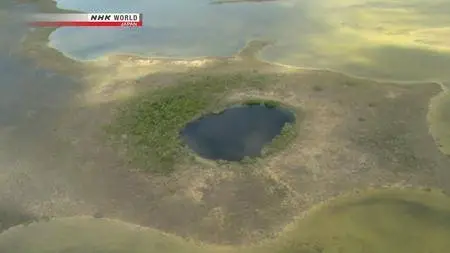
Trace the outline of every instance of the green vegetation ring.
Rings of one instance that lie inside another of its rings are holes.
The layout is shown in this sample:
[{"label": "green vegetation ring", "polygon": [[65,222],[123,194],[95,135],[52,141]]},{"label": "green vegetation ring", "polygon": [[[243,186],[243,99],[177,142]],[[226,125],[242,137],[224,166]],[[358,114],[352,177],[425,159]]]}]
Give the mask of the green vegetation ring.
[{"label": "green vegetation ring", "polygon": [[[252,73],[227,74],[196,77],[189,77],[173,86],[167,87],[132,98],[121,107],[114,122],[107,127],[107,131],[111,140],[120,148],[125,147],[128,160],[142,170],[165,174],[173,172],[175,164],[192,153],[183,144],[179,136],[181,129],[190,121],[203,115],[208,112],[215,112],[230,105],[229,97],[232,92],[253,90],[266,90],[271,83],[270,76]],[[278,150],[285,147],[287,143],[296,136],[295,127],[291,124],[286,124],[279,136],[263,149],[263,157],[273,153]],[[242,103],[247,104],[262,103],[271,107],[280,106],[281,102],[271,101],[250,100]],[[291,108],[297,119],[300,112],[294,108]]]}]

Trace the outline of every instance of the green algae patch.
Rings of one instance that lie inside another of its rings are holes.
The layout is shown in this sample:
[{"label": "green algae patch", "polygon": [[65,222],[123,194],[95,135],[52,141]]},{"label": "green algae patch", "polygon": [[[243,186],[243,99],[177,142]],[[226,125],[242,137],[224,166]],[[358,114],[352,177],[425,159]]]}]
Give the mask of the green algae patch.
[{"label": "green algae patch", "polygon": [[124,146],[129,160],[141,170],[165,174],[173,172],[175,163],[185,157],[188,152],[179,138],[179,133],[186,123],[203,114],[220,108],[226,96],[234,90],[260,88],[268,84],[268,77],[251,73],[239,74],[212,75],[196,77],[187,77],[178,84],[132,98],[119,110],[116,120],[106,128],[114,143]]},{"label": "green algae patch", "polygon": [[170,253],[218,253],[225,252],[248,253],[322,253],[326,252],[365,253],[393,252],[398,253],[438,253],[447,252],[450,245],[450,198],[435,190],[383,189],[339,197],[314,208],[303,218],[289,225],[276,239],[262,242],[257,245],[238,246],[234,247],[203,244],[151,229],[113,220],[81,217],[56,219],[45,222],[34,223],[27,226],[18,226],[10,229],[0,235],[0,252],[29,253],[55,253],[59,252],[82,253],[142,253],[147,252]]}]

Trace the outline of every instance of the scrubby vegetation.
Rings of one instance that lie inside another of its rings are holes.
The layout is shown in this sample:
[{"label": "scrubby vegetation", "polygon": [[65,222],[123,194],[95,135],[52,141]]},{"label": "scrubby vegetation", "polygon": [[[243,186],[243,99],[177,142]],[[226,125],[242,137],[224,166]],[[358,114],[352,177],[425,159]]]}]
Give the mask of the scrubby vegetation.
[{"label": "scrubby vegetation", "polygon": [[[262,88],[268,83],[267,77],[263,75],[251,74],[218,75],[204,76],[198,78],[192,78],[182,81],[178,84],[136,97],[127,102],[118,113],[117,118],[107,129],[115,143],[125,145],[130,162],[134,163],[142,170],[166,174],[172,172],[176,161],[186,154],[186,150],[183,146],[179,137],[179,133],[186,123],[205,113],[217,110],[227,105],[224,99],[231,91],[243,89]],[[268,102],[268,106],[276,106],[276,102]],[[254,100],[248,103],[255,103]]]}]

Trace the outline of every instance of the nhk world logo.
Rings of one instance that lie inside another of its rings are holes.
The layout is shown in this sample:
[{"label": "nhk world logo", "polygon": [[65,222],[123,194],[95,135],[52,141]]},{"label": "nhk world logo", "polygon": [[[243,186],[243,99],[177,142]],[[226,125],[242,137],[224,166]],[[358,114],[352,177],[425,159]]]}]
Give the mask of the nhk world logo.
[{"label": "nhk world logo", "polygon": [[129,21],[136,22],[140,20],[140,14],[89,14],[90,16],[90,20],[93,21]]},{"label": "nhk world logo", "polygon": [[84,13],[82,14],[37,14],[30,20],[30,24],[34,26],[45,27],[114,27],[141,27],[143,24],[142,14],[138,13]]}]

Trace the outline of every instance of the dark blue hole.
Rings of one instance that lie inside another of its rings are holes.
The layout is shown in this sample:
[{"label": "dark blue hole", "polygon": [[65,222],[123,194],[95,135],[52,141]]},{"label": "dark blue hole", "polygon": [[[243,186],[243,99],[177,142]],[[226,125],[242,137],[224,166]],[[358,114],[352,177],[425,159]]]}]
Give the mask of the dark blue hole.
[{"label": "dark blue hole", "polygon": [[240,161],[245,157],[255,157],[260,156],[263,146],[271,142],[276,136],[280,134],[285,124],[294,122],[295,118],[294,114],[286,109],[278,107],[261,105],[246,105],[227,109],[220,113],[216,114],[210,114],[189,123],[184,128],[181,132],[181,137],[184,143],[201,157],[214,160]]}]

